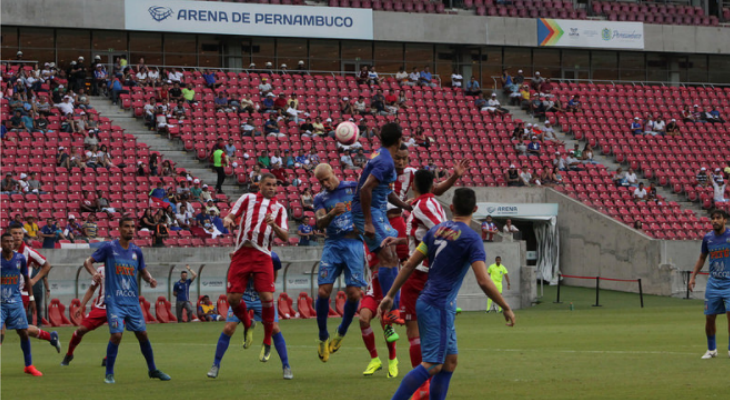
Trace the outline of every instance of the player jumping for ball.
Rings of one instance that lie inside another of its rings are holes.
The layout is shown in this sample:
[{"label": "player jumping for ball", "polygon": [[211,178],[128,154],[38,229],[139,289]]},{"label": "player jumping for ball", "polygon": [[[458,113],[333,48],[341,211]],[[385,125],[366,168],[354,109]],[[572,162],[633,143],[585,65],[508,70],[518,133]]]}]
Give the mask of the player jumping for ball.
[{"label": "player jumping for ball", "polygon": [[[364,279],[364,254],[362,240],[354,227],[351,206],[357,183],[338,180],[329,164],[320,164],[315,168],[314,175],[324,189],[313,198],[318,229],[326,229],[327,233],[318,272],[318,295],[316,310],[319,335],[318,356],[322,362],[327,362],[330,354],[338,351],[357,310],[361,295],[361,288],[366,286]],[[330,306],[330,297],[334,283],[344,270],[345,277],[347,300],[344,306],[343,317],[334,337],[330,339],[327,324]]]},{"label": "player jumping for ball", "polygon": [[[227,315],[226,323],[217,344],[213,365],[207,374],[208,378],[217,378],[220,370],[220,364],[225,353],[229,347],[230,339],[235,332],[238,325],[241,322],[239,318],[235,316],[229,307]],[[252,343],[252,334],[256,321],[262,322],[262,308],[260,298],[253,285],[253,281],[249,281],[242,298],[246,305],[247,309],[253,310],[254,314],[254,321],[248,331],[251,340],[247,341],[248,337],[244,338],[243,348],[248,349]],[[294,379],[289,362],[287,349],[285,340],[280,330],[278,322],[278,313],[275,313],[272,340],[282,362],[283,374],[283,378],[287,380]],[[271,255],[275,281],[281,266],[281,262],[277,254],[272,251]]]},{"label": "player jumping for ball", "polygon": [[[107,322],[107,318],[104,287],[105,273],[105,266],[99,266],[96,270],[101,277],[101,282],[92,280],[91,284],[84,295],[79,308],[76,312],[76,318],[80,317],[85,309],[87,304],[98,290],[98,293],[94,300],[92,307],[88,315],[83,318],[78,329],[73,333],[69,343],[68,350],[60,366],[69,366],[70,362],[74,359],[74,353],[75,349],[80,343],[84,335],[89,332],[97,329]],[[106,366],[106,358],[102,360],[102,366]]]},{"label": "player jumping for ball", "polygon": [[104,263],[104,287],[107,291],[106,295],[107,319],[111,336],[107,348],[107,358],[105,383],[115,384],[114,367],[124,328],[135,333],[140,345],[140,349],[147,362],[149,377],[168,382],[171,378],[156,367],[152,348],[147,334],[145,321],[139,301],[139,292],[137,284],[138,273],[154,289],[157,285],[157,281],[152,277],[147,269],[141,249],[131,242],[135,232],[135,223],[133,219],[128,217],[122,217],[119,223],[119,239],[105,243],[84,261],[84,266],[98,284],[102,284],[102,275],[94,269],[93,263]]},{"label": "player jumping for ball", "polygon": [[471,216],[476,210],[476,197],[473,190],[466,188],[460,188],[455,191],[450,208],[453,215],[452,220],[441,223],[430,229],[423,238],[417,249],[402,268],[389,291],[382,301],[378,311],[381,316],[390,310],[395,295],[418,265],[425,259],[429,259],[429,277],[416,305],[422,352],[422,363],[406,375],[392,398],[394,400],[408,400],[431,376],[430,399],[445,399],[451,378],[456,366],[458,353],[454,320],[456,313],[456,297],[469,267],[473,269],[477,282],[484,293],[504,309],[504,316],[508,326],[513,326],[515,321],[514,313],[498,292],[496,287],[487,274],[485,261],[486,257],[480,236],[470,228]]},{"label": "player jumping for ball", "polygon": [[273,294],[275,290],[275,280],[271,254],[271,247],[274,235],[284,242],[288,241],[288,218],[286,208],[276,200],[277,188],[277,180],[273,174],[267,173],[261,176],[259,193],[245,194],[238,199],[224,221],[224,226],[232,231],[239,228],[228,274],[228,302],[232,312],[244,325],[244,335],[249,347],[252,342],[251,320],[245,303],[242,299],[248,285],[249,280],[253,279],[253,286],[261,301],[261,317],[264,328],[264,338],[259,360],[263,362],[269,361],[276,313],[274,306]]},{"label": "player jumping for ball", "polygon": [[[705,308],[704,313],[706,317],[705,331],[707,338],[707,351],[701,358],[707,360],[718,356],[716,341],[716,316],[722,314],[726,314],[728,319],[728,328],[730,332],[730,230],[725,227],[728,221],[728,214],[723,210],[716,209],[711,212],[711,222],[714,230],[705,235],[702,242],[701,253],[688,283],[690,291],[694,289],[696,276],[702,269],[709,253],[709,274],[705,294]],[[727,350],[730,357],[730,343]]]},{"label": "player jumping for ball", "polygon": [[[1,274],[0,283],[2,287],[0,298],[0,325],[6,325],[8,329],[15,330],[20,338],[20,344],[24,357],[25,367],[23,372],[35,376],[44,375],[32,365],[31,345],[28,333],[28,326],[26,314],[24,309],[20,292],[21,275],[24,279],[27,290],[32,294],[26,258],[21,254],[13,250],[14,244],[12,234],[4,233],[0,238],[0,246],[2,250],[2,258],[0,268]],[[29,301],[34,306],[35,299],[31,297]]]},{"label": "player jumping for ball", "polygon": [[[369,249],[377,255],[381,265],[378,270],[378,280],[383,293],[388,293],[398,272],[399,260],[395,250],[390,247],[380,247],[385,237],[397,237],[398,233],[391,226],[387,219],[386,210],[388,201],[402,209],[410,211],[412,207],[405,203],[392,191],[391,186],[397,179],[397,174],[395,169],[394,158],[401,146],[402,132],[401,127],[395,123],[388,123],[382,126],[380,138],[382,147],[376,152],[363,169],[352,204],[352,212],[353,220],[358,231],[364,235],[364,239]],[[397,297],[390,312],[384,316],[389,320],[398,320]],[[398,341],[398,335],[389,324],[386,328],[387,341]]]}]

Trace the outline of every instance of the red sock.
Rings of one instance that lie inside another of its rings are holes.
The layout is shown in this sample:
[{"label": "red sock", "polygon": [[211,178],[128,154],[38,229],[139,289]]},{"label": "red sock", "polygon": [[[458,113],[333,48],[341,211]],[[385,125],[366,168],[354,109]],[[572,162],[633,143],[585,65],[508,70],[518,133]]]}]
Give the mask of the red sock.
[{"label": "red sock", "polygon": [[72,356],[75,349],[75,347],[81,342],[82,338],[82,337],[77,335],[76,331],[75,331],[72,336],[71,341],[70,339],[67,355]]},{"label": "red sock", "polygon": [[250,316],[247,310],[245,302],[242,299],[236,307],[232,307],[232,311],[237,318],[243,323],[245,328],[248,329],[251,325],[251,321]]},{"label": "red sock", "polygon": [[38,329],[38,334],[37,338],[40,340],[50,341],[51,340],[50,333],[47,332],[40,329]]},{"label": "red sock", "polygon": [[371,358],[377,358],[378,356],[377,350],[375,344],[375,339],[373,331],[371,327],[363,328],[361,325],[361,332],[364,344],[366,348],[370,353]]},{"label": "red sock", "polygon": [[273,299],[269,301],[262,301],[262,317],[264,328],[264,337],[263,344],[270,346],[271,342],[275,312]]},{"label": "red sock", "polygon": [[388,349],[389,355],[389,359],[392,360],[396,358],[396,342],[387,342],[386,340],[386,342]]},{"label": "red sock", "polygon": [[414,368],[421,364],[422,360],[420,337],[416,337],[409,340],[410,346],[409,352],[410,350],[410,358],[412,363],[412,367]]}]

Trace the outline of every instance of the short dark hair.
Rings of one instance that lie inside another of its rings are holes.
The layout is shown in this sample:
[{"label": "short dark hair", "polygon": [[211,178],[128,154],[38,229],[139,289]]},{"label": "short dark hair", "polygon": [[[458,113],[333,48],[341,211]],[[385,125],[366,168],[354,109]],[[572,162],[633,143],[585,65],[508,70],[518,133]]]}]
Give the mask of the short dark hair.
[{"label": "short dark hair", "polygon": [[710,213],[710,217],[713,218],[714,218],[716,214],[719,214],[720,218],[724,219],[728,219],[728,214],[725,210],[719,209],[713,209]]},{"label": "short dark hair", "polygon": [[277,180],[276,176],[271,173],[263,173],[261,177],[260,182],[262,182],[267,179],[272,179],[276,181]]},{"label": "short dark hair", "polygon": [[11,234],[7,232],[3,233],[0,237],[0,240],[4,239],[6,237],[10,237],[11,239],[13,238]]},{"label": "short dark hair", "polygon": [[135,222],[133,218],[129,217],[122,217],[119,221],[119,225],[120,227],[124,225],[124,223],[129,222],[133,222],[131,223],[135,224]]},{"label": "short dark hair", "polygon": [[472,189],[468,188],[459,188],[455,190],[453,198],[452,203],[454,207],[454,214],[460,216],[468,216],[472,214],[475,206],[476,206],[476,197],[475,193]]},{"label": "short dark hair", "polygon": [[414,184],[416,188],[421,194],[425,194],[430,193],[433,185],[434,175],[431,171],[421,169],[416,172],[414,176]]},{"label": "short dark hair", "polygon": [[402,143],[401,144],[401,145],[399,149],[399,150],[403,151],[401,150],[408,150],[409,148],[406,144]]},{"label": "short dark hair", "polygon": [[187,271],[183,270],[182,272],[181,270],[181,276],[183,274],[187,274]]},{"label": "short dark hair", "polygon": [[383,147],[389,147],[397,143],[401,140],[402,136],[402,129],[399,124],[391,122],[384,125],[381,129],[380,139]]}]

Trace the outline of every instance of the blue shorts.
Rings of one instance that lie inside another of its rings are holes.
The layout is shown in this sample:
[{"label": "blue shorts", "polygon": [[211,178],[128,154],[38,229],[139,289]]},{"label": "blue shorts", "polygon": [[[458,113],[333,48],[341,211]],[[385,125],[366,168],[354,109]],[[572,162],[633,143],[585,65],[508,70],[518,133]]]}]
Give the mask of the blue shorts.
[{"label": "blue shorts", "polygon": [[141,332],[146,331],[146,325],[143,313],[139,304],[133,305],[112,305],[107,302],[107,318],[110,334],[119,333],[123,332],[125,324],[127,330],[133,332]]},{"label": "blue shorts", "polygon": [[354,223],[358,230],[361,234],[370,251],[376,253],[380,248],[382,242],[388,237],[398,237],[398,233],[390,224],[385,211],[378,209],[372,209],[371,212],[372,221],[375,231],[375,238],[371,239],[364,234],[365,230],[364,228],[365,224],[364,216],[361,212],[356,213],[352,213]]},{"label": "blue shorts", "polygon": [[[253,320],[258,322],[262,322],[262,307],[260,301],[245,301],[246,307],[247,305],[247,310],[254,310],[254,315]],[[233,313],[231,308],[229,307],[227,314],[226,322],[241,323],[240,319]],[[279,322],[278,311],[276,307],[274,307],[275,311],[275,315],[274,322]]]},{"label": "blue shorts", "polygon": [[22,302],[17,303],[2,303],[0,306],[1,310],[0,317],[0,328],[4,324],[8,330],[20,330],[28,328],[28,324],[25,310]]},{"label": "blue shorts", "polygon": [[704,314],[709,315],[724,314],[730,312],[730,287],[726,284],[718,284],[714,282],[711,279],[707,284],[705,295],[705,307]]},{"label": "blue shorts", "polygon": [[418,323],[421,345],[422,357],[422,361],[435,364],[444,364],[447,355],[458,354],[456,334],[454,323],[455,317],[455,311],[448,309],[439,309],[419,299],[416,305],[416,312],[418,316]]},{"label": "blue shorts", "polygon": [[367,283],[364,280],[365,257],[363,244],[360,240],[352,239],[337,239],[325,241],[318,273],[318,285],[333,284],[344,270],[345,276],[346,286],[361,287],[366,287]]}]

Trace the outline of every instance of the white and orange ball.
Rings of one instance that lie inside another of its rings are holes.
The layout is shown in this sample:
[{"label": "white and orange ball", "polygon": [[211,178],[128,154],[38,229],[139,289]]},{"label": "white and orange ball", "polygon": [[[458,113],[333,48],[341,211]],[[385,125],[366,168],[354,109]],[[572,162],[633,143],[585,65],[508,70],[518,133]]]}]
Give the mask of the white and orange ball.
[{"label": "white and orange ball", "polygon": [[336,139],[343,145],[351,145],[358,141],[359,135],[359,128],[354,122],[346,121],[341,123],[336,127],[335,134]]}]

